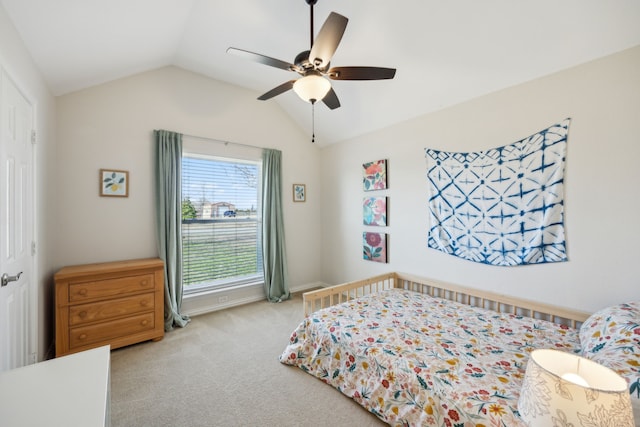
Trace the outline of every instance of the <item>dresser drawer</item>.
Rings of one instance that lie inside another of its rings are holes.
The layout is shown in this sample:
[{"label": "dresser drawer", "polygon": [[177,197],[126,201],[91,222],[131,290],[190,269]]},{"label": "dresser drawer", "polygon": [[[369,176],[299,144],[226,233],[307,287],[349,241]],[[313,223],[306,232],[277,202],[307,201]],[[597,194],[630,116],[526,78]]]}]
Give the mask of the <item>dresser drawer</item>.
[{"label": "dresser drawer", "polygon": [[154,277],[150,274],[142,275],[130,276],[105,280],[100,280],[89,282],[75,283],[69,284],[69,302],[79,302],[105,298],[148,290],[154,290]]},{"label": "dresser drawer", "polygon": [[154,293],[147,293],[138,295],[110,300],[72,306],[69,307],[69,325],[74,326],[99,321],[109,320],[111,319],[154,310]]},{"label": "dresser drawer", "polygon": [[71,349],[98,342],[108,341],[126,335],[131,335],[140,332],[151,330],[155,327],[154,320],[154,313],[146,313],[112,321],[86,326],[71,328],[69,340]]}]

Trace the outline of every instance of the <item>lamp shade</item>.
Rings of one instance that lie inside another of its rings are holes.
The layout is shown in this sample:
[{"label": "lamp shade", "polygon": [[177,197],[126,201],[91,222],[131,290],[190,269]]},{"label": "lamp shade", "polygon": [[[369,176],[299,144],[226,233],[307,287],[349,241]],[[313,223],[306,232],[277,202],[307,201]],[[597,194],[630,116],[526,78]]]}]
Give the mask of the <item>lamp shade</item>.
[{"label": "lamp shade", "polygon": [[299,79],[294,83],[293,88],[300,98],[307,102],[314,103],[317,101],[322,100],[331,88],[331,84],[328,80],[318,73],[313,71],[309,71],[306,76]]},{"label": "lamp shade", "polygon": [[612,370],[580,356],[551,349],[533,350],[528,363],[518,405],[518,410],[522,419],[531,427],[554,426],[592,427],[599,426],[634,427],[634,423],[628,386],[625,380]]}]

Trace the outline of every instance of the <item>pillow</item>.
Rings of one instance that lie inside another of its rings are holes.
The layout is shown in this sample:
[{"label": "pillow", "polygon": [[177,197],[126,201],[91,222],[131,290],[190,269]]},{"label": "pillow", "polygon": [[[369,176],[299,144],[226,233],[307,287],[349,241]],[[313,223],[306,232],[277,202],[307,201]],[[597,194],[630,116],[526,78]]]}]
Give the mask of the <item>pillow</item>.
[{"label": "pillow", "polygon": [[[591,315],[581,326],[579,334],[582,351],[583,356],[587,357],[607,349],[613,348],[633,350],[632,341],[637,346],[640,342],[640,301],[620,304],[602,309]],[[635,348],[635,352],[640,351],[640,349]]]},{"label": "pillow", "polygon": [[627,381],[635,416],[639,417],[640,405],[640,301],[634,301],[605,308],[591,315],[582,325],[579,333],[582,352],[583,356],[590,359],[615,371]]}]

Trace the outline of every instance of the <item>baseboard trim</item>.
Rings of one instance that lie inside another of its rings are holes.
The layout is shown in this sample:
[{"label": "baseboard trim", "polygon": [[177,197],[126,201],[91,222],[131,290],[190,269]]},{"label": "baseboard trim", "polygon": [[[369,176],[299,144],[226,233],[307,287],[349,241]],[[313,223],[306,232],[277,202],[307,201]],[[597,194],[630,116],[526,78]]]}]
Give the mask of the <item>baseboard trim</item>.
[{"label": "baseboard trim", "polygon": [[[232,288],[227,288],[208,292],[205,294],[195,295],[193,294],[184,296],[182,304],[181,313],[193,317],[229,308],[259,301],[265,300],[265,294],[263,285],[257,284],[258,285],[244,286],[236,289]],[[316,282],[295,286],[290,289],[291,293],[303,292],[308,290],[328,286],[321,282]]]}]

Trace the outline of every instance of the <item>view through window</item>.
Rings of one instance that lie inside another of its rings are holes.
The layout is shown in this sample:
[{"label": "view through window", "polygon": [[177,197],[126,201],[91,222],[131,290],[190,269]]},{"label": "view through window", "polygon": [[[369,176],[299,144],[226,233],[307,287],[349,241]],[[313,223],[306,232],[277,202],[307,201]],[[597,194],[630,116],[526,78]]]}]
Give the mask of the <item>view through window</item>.
[{"label": "view through window", "polygon": [[184,153],[182,163],[182,220],[183,276],[184,292],[188,293],[255,282],[263,280],[261,241],[261,228],[258,214],[259,210],[261,165],[259,161],[250,161],[207,156]]}]

